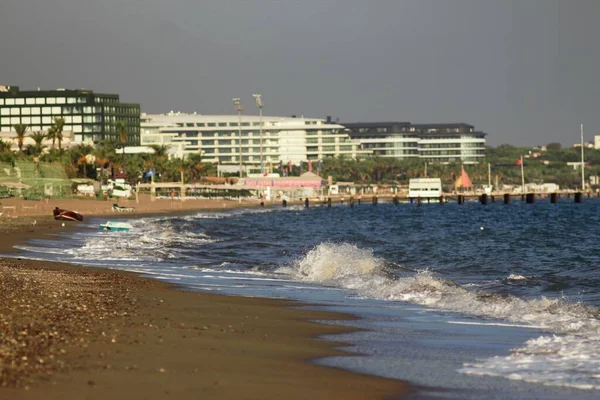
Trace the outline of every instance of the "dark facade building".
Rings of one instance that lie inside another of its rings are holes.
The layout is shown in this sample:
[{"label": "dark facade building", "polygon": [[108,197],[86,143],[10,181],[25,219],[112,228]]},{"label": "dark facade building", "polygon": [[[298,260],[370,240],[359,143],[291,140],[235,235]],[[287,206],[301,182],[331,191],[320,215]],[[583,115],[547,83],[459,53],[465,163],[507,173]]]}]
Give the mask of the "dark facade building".
[{"label": "dark facade building", "polygon": [[463,123],[439,124],[412,124],[408,122],[360,122],[358,123],[342,123],[352,139],[359,140],[363,149],[372,150],[374,154],[383,157],[403,159],[420,158],[432,162],[448,163],[453,162],[474,163],[482,161],[485,156],[486,133],[475,131],[474,126]]},{"label": "dark facade building", "polygon": [[52,126],[54,118],[63,118],[65,122],[63,132],[73,132],[74,142],[88,143],[92,142],[97,143],[105,139],[120,142],[119,131],[117,125],[120,121],[125,123],[127,136],[127,145],[140,145],[140,105],[131,103],[121,103],[117,94],[102,94],[87,90],[69,90],[63,89],[51,90],[21,91],[15,86],[0,86],[0,132],[10,132],[14,130],[14,125],[21,124],[28,126],[30,131],[41,131],[45,132]]}]

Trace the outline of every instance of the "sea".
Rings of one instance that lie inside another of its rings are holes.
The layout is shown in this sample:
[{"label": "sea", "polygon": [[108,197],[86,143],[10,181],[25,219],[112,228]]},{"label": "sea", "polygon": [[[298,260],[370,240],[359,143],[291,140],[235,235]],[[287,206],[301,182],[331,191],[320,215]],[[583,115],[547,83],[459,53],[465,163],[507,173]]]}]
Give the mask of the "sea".
[{"label": "sea", "polygon": [[16,246],[14,256],[134,271],[144,276],[178,284],[186,290],[255,297],[297,299],[298,307],[349,313],[359,317],[352,321],[320,321],[362,328],[356,332],[330,337],[347,343],[351,356],[317,359],[314,363],[385,377],[406,380],[416,386],[415,399],[600,399],[600,199],[586,198],[580,205],[568,198],[561,198],[556,205],[543,198],[530,205],[514,199],[509,205],[499,201],[485,205],[474,202],[438,204],[344,204],[255,208],[196,212],[180,215],[136,217],[128,221],[134,228],[127,232],[102,231],[97,227],[107,219],[87,219],[78,231],[68,230]]}]

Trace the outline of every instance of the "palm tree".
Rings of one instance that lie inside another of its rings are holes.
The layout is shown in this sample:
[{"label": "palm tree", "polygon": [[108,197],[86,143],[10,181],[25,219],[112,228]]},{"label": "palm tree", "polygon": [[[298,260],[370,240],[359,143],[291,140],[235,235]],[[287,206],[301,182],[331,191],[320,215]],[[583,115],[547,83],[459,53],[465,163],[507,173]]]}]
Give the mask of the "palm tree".
[{"label": "palm tree", "polygon": [[17,136],[19,151],[23,152],[23,144],[25,136],[25,134],[28,128],[29,127],[23,124],[17,124],[13,126],[13,128],[17,135]]},{"label": "palm tree", "polygon": [[51,126],[48,130],[46,134],[46,136],[47,138],[52,140],[52,149],[54,149],[57,136],[56,135],[54,126]]},{"label": "palm tree", "polygon": [[42,153],[45,146],[42,143],[45,138],[46,140],[47,134],[41,131],[37,131],[33,133],[29,136],[35,141],[35,146],[33,147],[35,155],[39,155]]},{"label": "palm tree", "polygon": [[[58,145],[60,151],[61,149],[61,145],[63,138],[63,130],[65,121],[64,119],[59,117],[55,117],[53,120],[52,128],[54,132],[55,138],[58,142]],[[53,147],[54,145],[54,138],[53,140]]]}]

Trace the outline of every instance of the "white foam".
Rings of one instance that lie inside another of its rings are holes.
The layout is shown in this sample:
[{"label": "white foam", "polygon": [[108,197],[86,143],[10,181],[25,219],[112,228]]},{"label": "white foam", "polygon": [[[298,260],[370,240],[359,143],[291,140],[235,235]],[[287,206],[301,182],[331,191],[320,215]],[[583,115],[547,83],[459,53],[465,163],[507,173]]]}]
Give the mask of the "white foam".
[{"label": "white foam", "polygon": [[[468,290],[451,282],[439,278],[432,272],[425,270],[408,277],[395,277],[387,271],[383,259],[374,256],[372,250],[359,248],[351,244],[322,243],[311,250],[301,259],[279,272],[293,272],[296,279],[349,289],[366,298],[412,302],[444,310],[503,320],[515,325],[527,325],[545,330],[561,336],[543,337],[529,341],[521,348],[516,350],[508,357],[497,357],[466,366],[460,371],[471,374],[492,375],[553,385],[600,389],[600,330],[599,311],[595,308],[561,299],[550,299],[545,297],[529,300]],[[513,275],[512,280],[528,279],[519,275]]]}]

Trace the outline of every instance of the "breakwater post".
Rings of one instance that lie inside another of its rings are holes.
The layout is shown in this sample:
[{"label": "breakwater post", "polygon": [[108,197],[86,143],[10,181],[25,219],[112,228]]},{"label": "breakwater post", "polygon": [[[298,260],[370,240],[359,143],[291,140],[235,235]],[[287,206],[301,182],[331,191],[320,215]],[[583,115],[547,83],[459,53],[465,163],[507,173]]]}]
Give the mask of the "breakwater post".
[{"label": "breakwater post", "polygon": [[331,208],[332,202],[330,196],[327,200],[327,207],[330,208]]},{"label": "breakwater post", "polygon": [[482,205],[487,205],[488,201],[488,199],[487,194],[482,194],[481,196],[480,194],[479,200]]},{"label": "breakwater post", "polygon": [[287,200],[285,199],[282,200],[282,205],[284,208],[287,207]]},{"label": "breakwater post", "polygon": [[444,204],[444,197],[443,195],[439,197],[439,204],[442,205]]},{"label": "breakwater post", "polygon": [[550,198],[551,204],[555,204],[557,203],[558,195],[557,193],[551,193]]},{"label": "breakwater post", "polygon": [[526,203],[529,204],[534,204],[535,200],[535,194],[533,193],[530,193],[526,194]]},{"label": "breakwater post", "polygon": [[354,207],[354,197],[351,196],[350,199],[349,204],[350,202],[350,207]]},{"label": "breakwater post", "polygon": [[506,193],[503,196],[503,200],[504,204],[510,204],[511,200],[510,194]]},{"label": "breakwater post", "polygon": [[583,199],[582,197],[582,193],[581,192],[577,192],[576,194],[575,192],[574,198],[574,202],[577,203],[581,203]]},{"label": "breakwater post", "polygon": [[459,205],[463,205],[464,203],[464,195],[458,195],[457,198],[457,202]]},{"label": "breakwater post", "polygon": [[395,195],[393,199],[393,201],[394,205],[398,206],[399,204],[399,199],[397,195]]},{"label": "breakwater post", "polygon": [[372,197],[372,203],[373,205],[377,205],[378,201],[378,199],[376,195]]},{"label": "breakwater post", "polygon": [[305,208],[308,208],[309,206],[309,201],[308,197],[306,197],[304,202]]}]

